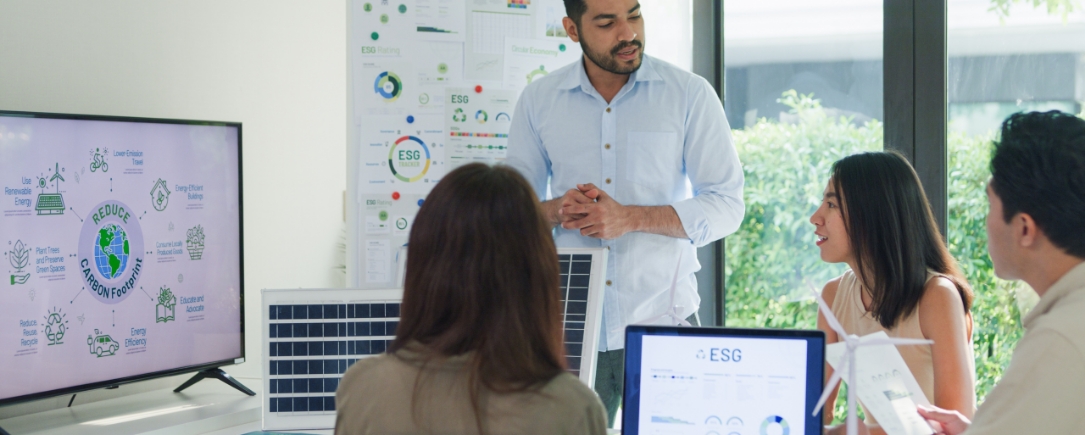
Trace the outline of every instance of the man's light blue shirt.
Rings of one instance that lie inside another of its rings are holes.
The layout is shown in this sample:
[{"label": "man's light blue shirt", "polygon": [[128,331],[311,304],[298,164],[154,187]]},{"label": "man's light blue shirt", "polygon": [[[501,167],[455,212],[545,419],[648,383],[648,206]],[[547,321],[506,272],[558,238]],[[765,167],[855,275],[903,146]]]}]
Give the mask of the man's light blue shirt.
[{"label": "man's light blue shirt", "polygon": [[590,83],[581,60],[531,83],[521,95],[511,124],[507,164],[523,173],[541,199],[560,197],[579,183],[594,183],[622,205],[673,206],[689,239],[680,239],[640,232],[629,233],[612,241],[581,236],[578,230],[556,229],[556,244],[561,247],[607,247],[609,254],[604,300],[601,351],[624,348],[624,326],[657,317],[669,309],[671,297],[669,290],[678,265],[679,277],[673,302],[681,319],[697,311],[700,302],[694,272],[700,269],[695,249],[736,231],[745,215],[742,194],[744,177],[721,103],[713,88],[701,77],[646,55],[641,66],[608,104]]}]

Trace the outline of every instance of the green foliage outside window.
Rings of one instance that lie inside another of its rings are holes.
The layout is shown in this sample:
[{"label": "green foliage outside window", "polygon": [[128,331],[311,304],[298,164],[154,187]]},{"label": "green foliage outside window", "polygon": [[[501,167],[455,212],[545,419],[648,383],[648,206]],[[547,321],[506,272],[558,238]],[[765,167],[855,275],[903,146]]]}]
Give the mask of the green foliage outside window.
[{"label": "green foliage outside window", "polygon": [[987,10],[996,14],[1003,23],[1009,17],[1011,5],[1017,3],[1022,3],[1031,5],[1034,9],[1045,8],[1049,15],[1059,15],[1065,21],[1072,12],[1081,9],[1081,5],[1079,0],[991,0],[991,5]]},{"label": "green foliage outside window", "polygon": [[[826,281],[840,275],[847,266],[821,262],[809,217],[819,206],[832,163],[849,154],[883,149],[883,125],[875,120],[858,126],[847,117],[831,117],[811,95],[801,95],[791,89],[778,101],[790,107],[798,122],[784,123],[760,119],[755,125],[734,132],[734,142],[743,163],[745,178],[746,216],[738,232],[726,239],[726,321],[732,327],[816,328],[816,307],[809,289],[820,290]],[[976,392],[979,403],[988,394],[1008,364],[1015,344],[1022,335],[1022,307],[1034,302],[1035,294],[1023,284],[996,279],[986,248],[985,220],[988,207],[985,193],[992,137],[973,137],[953,133],[948,137],[949,161],[949,249],[960,264],[976,295],[973,311],[975,322],[973,336],[977,376]],[[836,414],[838,421],[845,413],[842,400],[838,400]]]}]

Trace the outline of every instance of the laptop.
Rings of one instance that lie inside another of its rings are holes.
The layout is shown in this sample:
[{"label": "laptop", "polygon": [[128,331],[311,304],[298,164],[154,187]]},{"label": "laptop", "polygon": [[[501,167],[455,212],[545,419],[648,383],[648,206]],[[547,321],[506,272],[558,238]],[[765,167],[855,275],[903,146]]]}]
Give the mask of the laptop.
[{"label": "laptop", "polygon": [[825,362],[825,335],[820,331],[631,325],[626,328],[625,371],[621,434],[809,435],[822,433],[822,414],[810,415],[823,390]]}]

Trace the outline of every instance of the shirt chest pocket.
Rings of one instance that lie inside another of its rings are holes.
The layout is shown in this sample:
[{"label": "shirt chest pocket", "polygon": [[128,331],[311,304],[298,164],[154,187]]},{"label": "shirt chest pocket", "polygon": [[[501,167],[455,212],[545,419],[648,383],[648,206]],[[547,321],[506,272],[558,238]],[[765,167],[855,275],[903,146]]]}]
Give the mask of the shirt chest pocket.
[{"label": "shirt chest pocket", "polygon": [[682,151],[675,132],[635,132],[628,132],[627,143],[628,152],[626,156],[627,170],[627,179],[638,185],[665,188],[675,179],[680,177],[682,172]]}]

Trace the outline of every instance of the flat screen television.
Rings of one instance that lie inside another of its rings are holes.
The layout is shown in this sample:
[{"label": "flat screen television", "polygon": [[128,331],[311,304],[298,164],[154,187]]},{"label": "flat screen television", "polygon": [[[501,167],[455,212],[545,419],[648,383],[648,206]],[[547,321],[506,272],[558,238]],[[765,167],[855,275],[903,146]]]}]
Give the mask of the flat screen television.
[{"label": "flat screen television", "polygon": [[187,372],[222,373],[217,367],[244,362],[241,154],[241,123],[111,117],[0,111],[0,271],[0,363],[4,378],[0,385],[0,405],[14,403]]}]

